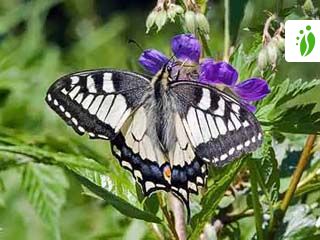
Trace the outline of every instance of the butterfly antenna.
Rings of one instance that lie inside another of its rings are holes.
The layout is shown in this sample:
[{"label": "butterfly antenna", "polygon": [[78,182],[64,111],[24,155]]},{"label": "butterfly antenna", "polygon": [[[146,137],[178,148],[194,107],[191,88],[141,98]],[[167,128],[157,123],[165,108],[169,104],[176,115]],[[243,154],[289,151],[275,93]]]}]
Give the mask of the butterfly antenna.
[{"label": "butterfly antenna", "polygon": [[143,52],[144,50],[138,42],[132,39],[128,39],[128,44],[133,44],[137,47]]}]

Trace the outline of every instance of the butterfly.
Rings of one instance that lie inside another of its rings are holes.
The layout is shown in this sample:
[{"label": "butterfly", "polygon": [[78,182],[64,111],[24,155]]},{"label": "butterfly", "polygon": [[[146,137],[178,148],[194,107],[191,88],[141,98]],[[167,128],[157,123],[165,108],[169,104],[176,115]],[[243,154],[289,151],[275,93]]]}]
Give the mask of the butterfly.
[{"label": "butterfly", "polygon": [[92,139],[110,140],[112,153],[118,160],[123,168],[129,170],[141,187],[143,192],[147,196],[159,190],[171,192],[184,202],[189,212],[189,199],[190,193],[198,194],[200,188],[205,185],[209,166],[221,166],[247,153],[254,151],[261,145],[263,136],[260,124],[252,113],[235,98],[221,91],[210,85],[194,81],[177,80],[172,78],[168,67],[164,66],[157,74],[152,77],[132,72],[112,69],[102,69],[83,71],[64,76],[51,85],[46,96],[46,102],[58,115],[80,135],[87,133]]}]

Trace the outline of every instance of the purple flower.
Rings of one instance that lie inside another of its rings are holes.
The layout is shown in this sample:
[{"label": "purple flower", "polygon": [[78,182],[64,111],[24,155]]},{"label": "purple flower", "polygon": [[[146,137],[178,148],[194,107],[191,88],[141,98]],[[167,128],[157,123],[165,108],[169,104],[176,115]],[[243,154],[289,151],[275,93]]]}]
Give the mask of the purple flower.
[{"label": "purple flower", "polygon": [[199,63],[201,52],[201,45],[198,39],[193,34],[181,34],[172,38],[171,42],[171,46],[175,59],[170,59],[156,49],[148,49],[143,52],[139,58],[139,63],[148,71],[153,74],[156,74],[165,64],[169,63],[172,69],[171,72],[171,77],[179,76],[179,80],[190,80],[199,81],[213,85],[222,84],[228,87],[239,97],[242,102],[249,110],[253,112],[255,111],[255,107],[249,103],[260,100],[266,96],[270,91],[268,84],[265,80],[257,78],[252,78],[239,83],[237,83],[238,77],[238,72],[229,64],[225,62],[215,62],[212,58],[203,59],[201,63]]},{"label": "purple flower", "polygon": [[265,80],[258,78],[252,78],[244,81],[237,84],[238,76],[238,72],[229,64],[225,62],[220,62],[214,63],[213,59],[205,59],[200,65],[200,75],[199,80],[206,83],[215,85],[216,84],[222,84],[227,86],[240,98],[243,103],[249,110],[253,112],[255,111],[255,107],[249,103],[260,100],[266,96],[270,91],[268,84]]},{"label": "purple flower", "polygon": [[[183,34],[177,35],[171,39],[171,45],[172,51],[174,55],[179,61],[194,64],[198,64],[200,59],[201,51],[201,47],[200,43],[193,34]],[[139,63],[148,71],[153,74],[157,73],[161,69],[164,64],[168,63],[169,59],[163,54],[157,50],[153,49],[148,49],[143,52],[139,58]]]},{"label": "purple flower", "polygon": [[189,61],[197,63],[199,62],[201,51],[201,46],[199,42],[195,37],[194,35],[190,34],[180,34],[182,35],[177,35],[171,40],[171,44],[172,50],[176,58],[177,58],[184,61]]},{"label": "purple flower", "polygon": [[154,74],[156,74],[166,62],[168,62],[169,59],[163,54],[157,50],[153,49],[146,49],[141,55],[139,59],[140,64],[151,73]]}]

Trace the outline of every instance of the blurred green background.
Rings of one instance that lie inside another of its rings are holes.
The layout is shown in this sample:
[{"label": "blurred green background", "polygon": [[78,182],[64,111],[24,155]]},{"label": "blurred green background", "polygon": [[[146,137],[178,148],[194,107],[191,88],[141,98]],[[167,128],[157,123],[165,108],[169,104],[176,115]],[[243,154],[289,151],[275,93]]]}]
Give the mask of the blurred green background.
[{"label": "blurred green background", "polygon": [[[108,143],[101,141],[88,141],[87,137],[79,137],[45,105],[44,96],[50,84],[63,74],[86,69],[108,67],[142,71],[137,62],[141,49],[127,41],[132,38],[144,48],[156,48],[170,55],[170,39],[174,34],[183,33],[178,24],[169,24],[159,33],[145,34],[145,19],[154,6],[156,1],[144,0],[135,1],[113,0],[0,0],[0,127],[5,134],[17,136],[25,141],[40,145],[50,141],[52,149],[77,153],[79,144],[87,151],[89,156],[93,156],[108,165],[108,161],[117,161],[110,157]],[[67,176],[69,181],[67,192],[66,203],[63,207],[59,224],[62,232],[62,239],[153,239],[153,235],[147,225],[140,221],[127,218],[109,206],[104,205],[99,201],[84,195],[78,182],[72,176]],[[20,168],[0,173],[1,178],[5,184],[0,185],[0,239],[35,240],[48,239],[47,229],[29,203],[20,186]],[[268,11],[274,12],[278,1],[256,1],[251,0],[246,7],[237,42],[244,44],[247,49],[259,39],[251,32],[245,31],[247,27],[261,31]],[[209,44],[215,59],[221,59],[223,50],[223,1],[209,1],[208,16],[211,26],[211,36]],[[310,64],[287,63],[283,60],[279,61],[277,81],[282,81],[286,78],[296,79],[300,78],[309,79],[320,78],[320,69],[318,63]],[[296,4],[296,0],[286,0],[283,7],[290,7]],[[319,94],[308,94],[320,99]]]}]

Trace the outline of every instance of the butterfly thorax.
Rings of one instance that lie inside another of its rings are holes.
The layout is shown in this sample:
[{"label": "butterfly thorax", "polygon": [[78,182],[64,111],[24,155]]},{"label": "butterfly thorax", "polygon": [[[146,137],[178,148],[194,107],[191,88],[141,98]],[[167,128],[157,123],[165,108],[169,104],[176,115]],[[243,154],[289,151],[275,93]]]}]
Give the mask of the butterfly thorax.
[{"label": "butterfly thorax", "polygon": [[149,98],[147,103],[148,107],[148,116],[149,128],[152,135],[154,135],[157,142],[162,148],[163,152],[168,153],[172,148],[176,139],[174,124],[174,115],[173,115],[175,107],[174,102],[172,98],[168,93],[169,74],[165,69],[161,69],[155,76],[152,80],[152,84],[153,90],[152,96]]}]

